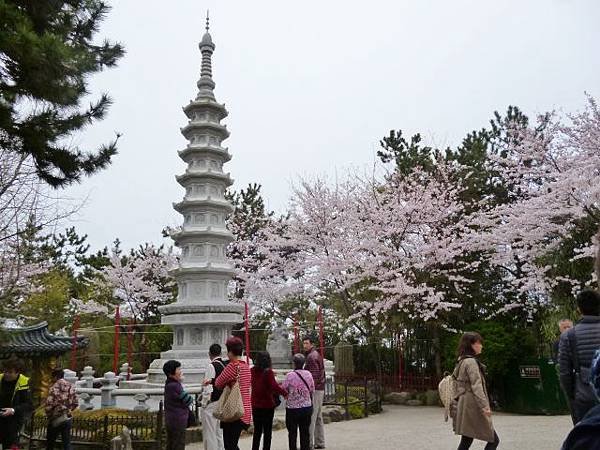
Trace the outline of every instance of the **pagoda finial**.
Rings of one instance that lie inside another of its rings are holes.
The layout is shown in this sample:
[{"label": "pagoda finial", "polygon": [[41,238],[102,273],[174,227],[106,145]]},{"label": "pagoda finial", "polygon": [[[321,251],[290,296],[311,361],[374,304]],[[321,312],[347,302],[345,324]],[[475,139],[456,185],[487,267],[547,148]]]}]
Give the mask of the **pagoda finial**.
[{"label": "pagoda finial", "polygon": [[212,79],[212,66],[211,57],[215,47],[209,32],[210,25],[209,18],[209,11],[207,10],[205,32],[199,45],[200,50],[202,54],[201,75],[200,79],[197,84],[199,89],[198,98],[202,97],[209,98],[214,100],[213,90],[216,85]]}]

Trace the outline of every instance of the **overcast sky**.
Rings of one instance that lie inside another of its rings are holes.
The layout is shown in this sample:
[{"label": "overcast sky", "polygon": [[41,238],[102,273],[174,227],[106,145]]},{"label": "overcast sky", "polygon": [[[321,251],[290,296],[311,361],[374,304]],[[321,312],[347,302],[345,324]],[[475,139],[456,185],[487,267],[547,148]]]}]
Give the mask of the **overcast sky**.
[{"label": "overcast sky", "polygon": [[289,199],[291,185],[298,176],[340,174],[348,168],[367,167],[375,161],[379,139],[395,128],[410,134],[421,132],[429,143],[442,146],[457,144],[468,131],[486,126],[494,110],[504,111],[509,104],[517,105],[530,115],[556,108],[568,111],[582,108],[586,92],[600,98],[600,0],[430,0],[361,1],[337,0],[293,2],[281,1],[118,0],[101,28],[101,36],[124,43],[127,53],[117,68],[96,75],[91,82],[92,93],[108,92],[115,101],[106,119],[73,140],[85,148],[110,140],[116,131],[123,133],[114,162],[108,169],[67,190],[67,195],[89,199],[74,224],[80,232],[87,233],[93,248],[103,247],[119,237],[127,248],[146,241],[162,242],[160,231],[165,225],[180,225],[180,217],[170,205],[183,197],[183,190],[173,178],[186,167],[176,154],[187,143],[178,130],[187,123],[181,108],[196,96],[201,56],[197,47],[204,30],[205,10],[210,9],[211,33],[217,48],[212,60],[217,100],[226,104],[230,114],[225,121],[232,135],[225,143],[234,157],[228,165],[237,190],[253,182],[262,184],[268,207],[283,212]]}]

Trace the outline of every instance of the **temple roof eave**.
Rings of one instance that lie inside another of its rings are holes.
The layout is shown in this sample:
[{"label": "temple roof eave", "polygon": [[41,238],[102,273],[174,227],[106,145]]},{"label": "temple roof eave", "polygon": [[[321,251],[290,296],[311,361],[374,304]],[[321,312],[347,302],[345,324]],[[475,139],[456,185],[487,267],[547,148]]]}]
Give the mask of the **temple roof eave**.
[{"label": "temple roof eave", "polygon": [[216,171],[207,170],[205,171],[201,171],[187,172],[181,175],[176,175],[176,179],[178,183],[184,187],[186,187],[186,182],[192,180],[201,181],[204,179],[211,179],[216,180],[222,182],[227,186],[231,186],[234,182],[229,173],[215,172]]},{"label": "temple roof eave", "polygon": [[191,275],[193,276],[198,274],[207,275],[220,275],[230,277],[235,273],[235,269],[230,265],[225,266],[225,265],[216,266],[209,263],[202,265],[195,265],[194,267],[190,267],[180,266],[176,268],[169,270],[169,274],[175,278],[182,278],[187,275]]},{"label": "temple roof eave", "polygon": [[191,101],[186,105],[182,108],[187,117],[191,119],[194,112],[206,109],[211,109],[219,114],[219,119],[222,120],[228,116],[228,112],[225,105],[209,99],[197,99]]},{"label": "temple roof eave", "polygon": [[182,135],[187,139],[191,139],[191,135],[195,129],[196,130],[210,129],[220,134],[223,140],[227,139],[230,135],[229,131],[227,130],[226,126],[219,124],[211,122],[191,122],[184,126],[181,130]]},{"label": "temple roof eave", "polygon": [[184,200],[180,202],[173,203],[173,207],[178,213],[185,214],[188,210],[192,210],[199,207],[209,207],[211,208],[225,210],[225,212],[232,213],[234,210],[233,206],[226,200],[216,200],[209,197],[205,199],[196,199],[194,200],[190,199]]},{"label": "temple roof eave", "polygon": [[8,342],[5,342],[0,345],[0,358],[6,357],[10,355],[15,355],[23,357],[59,356],[69,352],[73,347],[73,343],[79,349],[86,348],[89,344],[89,338],[85,336],[79,336],[75,338],[68,336],[58,336],[51,334],[48,330],[48,322],[42,322],[32,326],[5,330],[9,336]]},{"label": "temple roof eave", "polygon": [[230,161],[233,156],[228,152],[228,148],[216,147],[215,146],[197,145],[192,144],[181,150],[178,151],[179,156],[186,162],[188,157],[194,154],[199,154],[208,153],[216,155],[222,158],[224,163]]},{"label": "temple roof eave", "polygon": [[190,241],[196,242],[196,239],[201,238],[215,238],[232,242],[235,240],[234,236],[226,229],[215,229],[209,226],[202,229],[193,230],[189,229],[186,229],[172,233],[170,236],[177,244],[184,244]]},{"label": "temple roof eave", "polygon": [[[171,315],[179,313],[182,314],[195,314],[202,313],[200,314],[215,313],[241,313],[244,309],[244,305],[231,302],[224,304],[187,304],[175,303],[159,306],[159,311],[165,315]],[[177,326],[177,323],[173,324]]]}]

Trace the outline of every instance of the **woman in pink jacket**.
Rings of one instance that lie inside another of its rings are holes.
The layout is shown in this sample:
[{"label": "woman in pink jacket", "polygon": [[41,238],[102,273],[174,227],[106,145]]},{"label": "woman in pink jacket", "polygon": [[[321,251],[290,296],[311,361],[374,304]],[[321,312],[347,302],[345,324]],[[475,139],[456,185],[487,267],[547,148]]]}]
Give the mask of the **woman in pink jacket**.
[{"label": "woman in pink jacket", "polygon": [[297,450],[297,440],[298,428],[300,431],[300,450],[310,450],[310,427],[312,412],[312,395],[315,389],[314,381],[310,372],[302,369],[305,362],[305,357],[301,354],[296,354],[293,358],[294,370],[288,373],[282,384],[283,389],[288,392],[286,404],[286,427],[288,431],[289,450]]}]

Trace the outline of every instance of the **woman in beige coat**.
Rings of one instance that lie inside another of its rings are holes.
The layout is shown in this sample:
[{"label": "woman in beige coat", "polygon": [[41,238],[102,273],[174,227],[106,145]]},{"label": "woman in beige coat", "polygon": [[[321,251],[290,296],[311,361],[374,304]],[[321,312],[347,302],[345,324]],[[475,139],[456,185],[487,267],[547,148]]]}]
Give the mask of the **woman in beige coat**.
[{"label": "woman in beige coat", "polygon": [[474,439],[488,442],[484,450],[494,450],[498,447],[499,439],[492,425],[490,404],[487,392],[484,375],[484,367],[477,359],[483,348],[483,339],[478,333],[468,332],[461,337],[458,348],[458,362],[454,372],[457,383],[456,411],[453,417],[453,425],[455,434],[462,436],[458,450],[468,450]]}]

